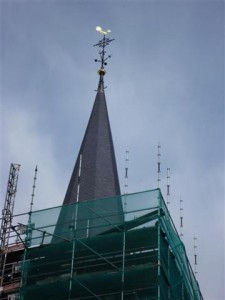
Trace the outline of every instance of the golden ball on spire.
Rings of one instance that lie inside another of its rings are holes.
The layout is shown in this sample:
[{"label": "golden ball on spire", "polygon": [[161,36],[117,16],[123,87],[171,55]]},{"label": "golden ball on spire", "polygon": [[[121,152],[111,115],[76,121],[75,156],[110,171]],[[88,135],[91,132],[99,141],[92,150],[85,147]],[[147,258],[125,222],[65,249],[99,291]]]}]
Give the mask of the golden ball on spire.
[{"label": "golden ball on spire", "polygon": [[101,68],[101,69],[98,70],[98,74],[104,76],[106,74],[106,70]]}]

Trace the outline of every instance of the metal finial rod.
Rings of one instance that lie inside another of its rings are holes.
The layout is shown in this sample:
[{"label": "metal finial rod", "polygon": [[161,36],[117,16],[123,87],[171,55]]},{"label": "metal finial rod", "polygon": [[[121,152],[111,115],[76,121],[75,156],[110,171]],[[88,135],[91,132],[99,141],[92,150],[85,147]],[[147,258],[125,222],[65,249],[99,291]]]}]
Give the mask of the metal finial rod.
[{"label": "metal finial rod", "polygon": [[37,178],[37,174],[38,170],[36,165],[35,172],[35,174],[33,180],[32,192],[31,196],[30,211],[31,212],[32,212],[34,200],[35,193],[36,183]]},{"label": "metal finial rod", "polygon": [[[99,26],[97,26],[96,29],[99,33],[103,35],[103,38],[96,44],[93,46],[98,46],[100,49],[99,53],[100,57],[100,59],[95,59],[95,62],[100,62],[100,68],[99,72],[101,76],[100,70],[103,71],[105,65],[106,67],[107,63],[106,61],[112,56],[110,55],[106,56],[106,52],[105,49],[108,44],[116,39],[110,39],[106,37],[107,34],[111,32],[111,30],[102,31],[104,30]],[[102,75],[106,74],[104,73],[106,72],[102,72]]]}]

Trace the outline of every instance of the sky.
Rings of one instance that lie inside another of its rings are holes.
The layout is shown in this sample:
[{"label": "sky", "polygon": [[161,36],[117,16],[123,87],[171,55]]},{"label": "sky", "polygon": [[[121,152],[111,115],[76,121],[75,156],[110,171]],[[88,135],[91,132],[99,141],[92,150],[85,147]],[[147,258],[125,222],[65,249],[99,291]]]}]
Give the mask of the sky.
[{"label": "sky", "polygon": [[224,252],[225,254],[224,156],[224,1],[185,0],[150,1],[108,1],[0,0],[1,25],[0,38],[1,49],[0,98],[1,119],[0,124],[1,146],[0,150],[1,172],[1,210],[4,203],[10,163],[21,164],[15,208],[14,213],[29,211],[35,166],[38,165],[34,205],[35,210],[62,204],[96,94],[98,79],[97,71],[99,67],[93,60],[99,56],[94,46],[101,37],[95,29],[97,25],[113,30],[109,37],[115,38],[106,51],[113,55],[106,69],[105,83],[107,87],[105,91],[113,137],[121,188],[124,192],[125,150],[129,150],[129,166],[128,193],[157,188],[157,145],[161,143],[161,189],[166,199],[166,169],[170,167],[170,211],[179,232],[180,199],[183,200],[184,235],[183,239],[192,267],[194,262],[193,237],[197,237],[197,253],[198,257],[197,276],[204,299],[209,300],[225,300],[224,286],[225,278]]}]

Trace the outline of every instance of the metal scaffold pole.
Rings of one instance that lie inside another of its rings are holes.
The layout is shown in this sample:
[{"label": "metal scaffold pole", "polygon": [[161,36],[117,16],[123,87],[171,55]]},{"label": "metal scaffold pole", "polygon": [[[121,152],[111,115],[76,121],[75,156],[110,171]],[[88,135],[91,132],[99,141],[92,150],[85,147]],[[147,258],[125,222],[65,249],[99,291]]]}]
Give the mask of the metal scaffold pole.
[{"label": "metal scaffold pole", "polygon": [[157,230],[158,248],[158,259],[157,257],[158,261],[157,266],[158,284],[158,295],[157,299],[160,300],[161,296],[160,284],[160,280],[161,270],[160,271],[161,265],[161,261],[160,250],[161,246],[160,239],[161,241],[160,234],[160,213],[161,207],[162,205],[161,200],[162,199],[158,198],[158,215],[157,228],[158,226]]},{"label": "metal scaffold pole", "polygon": [[124,298],[124,292],[125,276],[125,259],[126,243],[126,230],[124,227],[123,234],[123,253],[122,260],[123,258],[122,263],[122,285],[121,300],[125,299]]},{"label": "metal scaffold pole", "polygon": [[78,183],[77,191],[77,195],[75,207],[74,223],[75,224],[71,226],[72,238],[72,248],[71,267],[70,273],[69,290],[69,299],[71,299],[71,298],[73,279],[74,262],[75,256],[76,238],[77,223],[78,215],[78,207],[80,192],[80,184],[81,176],[82,158],[82,154],[80,154],[79,163]]}]

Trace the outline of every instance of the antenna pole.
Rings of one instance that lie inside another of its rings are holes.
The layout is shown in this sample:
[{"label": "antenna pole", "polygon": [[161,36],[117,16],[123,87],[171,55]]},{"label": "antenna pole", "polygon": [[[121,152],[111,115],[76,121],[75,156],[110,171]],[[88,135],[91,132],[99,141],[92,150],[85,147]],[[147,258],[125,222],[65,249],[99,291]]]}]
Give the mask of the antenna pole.
[{"label": "antenna pole", "polygon": [[167,167],[167,207],[170,203],[170,198],[169,200],[170,196],[170,168]]},{"label": "antenna pole", "polygon": [[[29,225],[28,227],[27,234],[26,245],[30,244],[32,239],[32,228],[31,217],[33,208],[35,192],[37,176],[38,169],[37,168],[37,164],[35,170],[34,174],[32,190],[30,206],[29,216],[28,225]],[[44,236],[43,237],[44,239]]]},{"label": "antenna pole", "polygon": [[34,198],[35,194],[36,182],[37,178],[37,174],[38,170],[36,165],[35,172],[33,180],[32,192],[31,197],[30,209],[30,213],[32,212],[33,208]]},{"label": "antenna pole", "polygon": [[197,236],[196,238],[194,234],[194,274],[197,275]]},{"label": "antenna pole", "polygon": [[128,171],[129,155],[129,150],[126,150],[125,155],[125,177],[124,192],[125,196],[124,207],[124,211],[126,212],[127,203],[127,199],[126,198],[128,197],[126,197],[128,189]]},{"label": "antenna pole", "polygon": [[181,240],[183,236],[183,201],[181,197],[180,198],[180,236]]},{"label": "antenna pole", "polygon": [[124,186],[125,190],[125,194],[127,194],[128,186],[128,168],[129,156],[129,152],[130,151],[126,150],[125,155],[125,184]]},{"label": "antenna pole", "polygon": [[158,152],[157,156],[158,158],[157,167],[158,165],[157,172],[158,176],[157,181],[158,184],[157,185],[158,188],[160,188],[161,176],[160,178],[161,172],[161,162],[160,157],[161,159],[161,154],[160,149],[161,151],[161,146],[159,142],[158,144]]}]

